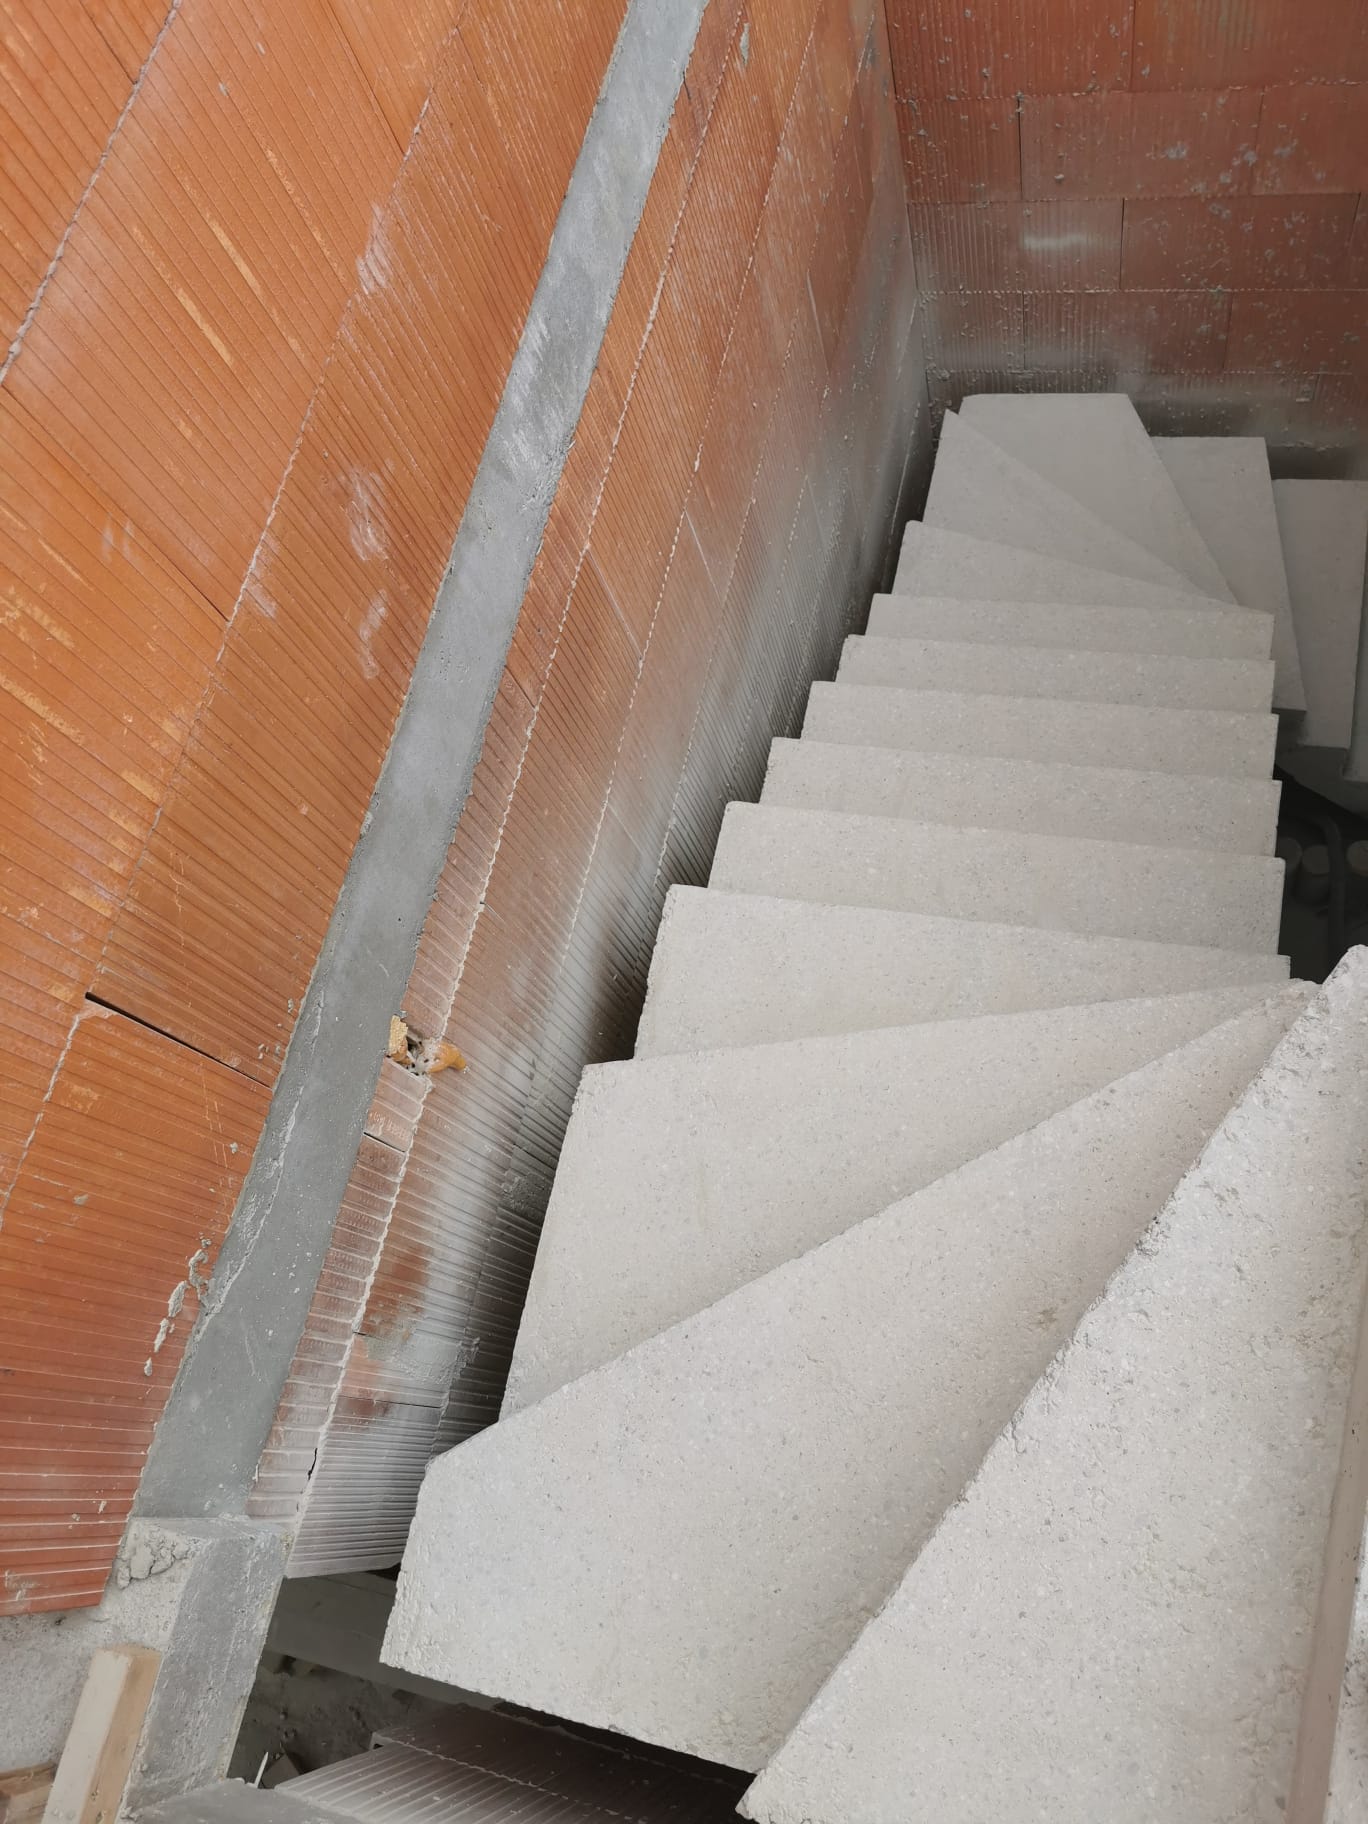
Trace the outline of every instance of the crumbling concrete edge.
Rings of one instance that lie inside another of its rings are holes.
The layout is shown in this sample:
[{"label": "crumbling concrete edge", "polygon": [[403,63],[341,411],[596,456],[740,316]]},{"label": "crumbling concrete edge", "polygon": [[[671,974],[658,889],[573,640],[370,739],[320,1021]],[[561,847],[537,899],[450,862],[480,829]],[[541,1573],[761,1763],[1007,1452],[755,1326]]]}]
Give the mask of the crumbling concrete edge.
[{"label": "crumbling concrete edge", "polygon": [[285,1060],[266,1126],[142,1477],[136,1511],[165,1517],[241,1513],[300,1336],[376,1083],[390,1016],[398,1009],[441,867],[465,801],[516,621],[706,0],[631,0],[574,171],[394,735]]}]

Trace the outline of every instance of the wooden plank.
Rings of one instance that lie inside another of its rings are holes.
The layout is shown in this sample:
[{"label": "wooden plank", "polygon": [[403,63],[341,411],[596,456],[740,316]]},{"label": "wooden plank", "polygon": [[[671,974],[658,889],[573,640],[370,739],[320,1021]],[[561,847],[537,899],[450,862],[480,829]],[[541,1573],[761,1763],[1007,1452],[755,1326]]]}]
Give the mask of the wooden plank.
[{"label": "wooden plank", "polygon": [[55,1763],[40,1763],[0,1774],[0,1824],[40,1824],[53,1782]]},{"label": "wooden plank", "polygon": [[140,1646],[124,1645],[95,1650],[70,1730],[58,1764],[45,1815],[47,1824],[112,1824],[117,1815],[161,1661],[158,1651]]}]

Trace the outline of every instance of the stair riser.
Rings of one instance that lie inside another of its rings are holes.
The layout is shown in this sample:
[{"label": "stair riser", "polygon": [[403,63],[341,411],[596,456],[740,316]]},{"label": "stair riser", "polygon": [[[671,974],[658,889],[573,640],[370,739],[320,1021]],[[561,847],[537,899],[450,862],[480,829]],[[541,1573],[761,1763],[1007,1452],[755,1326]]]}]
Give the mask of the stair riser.
[{"label": "stair riser", "polygon": [[1190,947],[1082,937],[1072,934],[675,887],[667,900],[636,1044],[638,1058],[838,1034],[933,1020],[962,1018],[1265,982],[1271,987],[1287,978],[1286,958]]},{"label": "stair riser", "polygon": [[915,754],[893,750],[780,739],[774,742],[760,803],[987,829],[991,828],[1172,847],[1269,855],[1274,848],[1280,791],[1277,784],[1173,774]]},{"label": "stair riser", "polygon": [[878,637],[940,640],[1093,652],[1129,652],[1197,658],[1268,659],[1274,630],[1272,617],[1244,609],[1196,608],[1120,608],[1096,605],[1073,606],[1030,602],[971,602],[944,597],[875,594],[866,632]]},{"label": "stair riser", "polygon": [[803,739],[941,753],[1265,780],[1271,775],[1277,730],[1276,717],[1233,712],[1157,710],[879,687],[817,683],[812,687],[803,726]]},{"label": "stair riser", "polygon": [[1277,948],[1284,871],[1280,860],[909,824],[895,820],[733,805],[724,820],[709,884],[723,890],[1032,926],[1106,936],[1270,952]]},{"label": "stair riser", "polygon": [[853,635],[845,643],[837,675],[837,682],[1053,700],[1089,701],[1138,707],[1247,712],[1267,711],[1271,703],[1273,668],[1269,661],[1173,658],[1161,655],[1072,652]]}]

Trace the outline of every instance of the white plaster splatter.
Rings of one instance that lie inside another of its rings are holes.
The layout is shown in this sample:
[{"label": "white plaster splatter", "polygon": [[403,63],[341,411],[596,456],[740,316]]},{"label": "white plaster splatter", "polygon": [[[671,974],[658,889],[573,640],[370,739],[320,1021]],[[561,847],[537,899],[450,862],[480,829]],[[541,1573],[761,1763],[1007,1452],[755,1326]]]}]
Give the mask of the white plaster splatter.
[{"label": "white plaster splatter", "polygon": [[381,516],[382,498],[380,476],[369,472],[354,469],[349,476],[350,495],[347,511],[349,535],[353,550],[364,561],[382,559],[388,554]]},{"label": "white plaster splatter", "polygon": [[375,595],[361,623],[359,631],[362,671],[367,680],[372,680],[378,675],[379,667],[372,649],[372,641],[384,622],[387,612],[387,599],[383,589]]},{"label": "white plaster splatter", "polygon": [[372,206],[372,221],[366,249],[357,262],[358,278],[363,292],[369,295],[389,284],[392,273],[392,260],[382,208],[377,204]]}]

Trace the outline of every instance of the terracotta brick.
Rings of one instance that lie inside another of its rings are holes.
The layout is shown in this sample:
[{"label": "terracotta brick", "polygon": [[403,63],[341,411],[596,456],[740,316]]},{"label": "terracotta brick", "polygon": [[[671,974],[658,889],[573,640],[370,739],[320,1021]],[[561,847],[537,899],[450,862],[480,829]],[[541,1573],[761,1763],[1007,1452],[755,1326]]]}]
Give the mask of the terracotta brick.
[{"label": "terracotta brick", "polygon": [[1021,368],[1025,363],[1025,329],[1024,296],[1019,292],[979,292],[936,292],[924,298],[924,332],[927,365],[943,371],[977,367]]},{"label": "terracotta brick", "polygon": [[1023,190],[1028,198],[1066,197],[1228,195],[1249,190],[1259,118],[1259,94],[1255,91],[1187,93],[1132,93],[1115,91],[1076,96],[1024,97],[1021,106]]},{"label": "terracotta brick", "polygon": [[1259,159],[1255,189],[1267,193],[1299,194],[1321,192],[1357,193],[1368,188],[1368,83],[1269,88],[1264,95],[1258,146]]},{"label": "terracotta brick", "polygon": [[406,146],[432,83],[436,68],[468,0],[333,0],[338,20],[399,145]]},{"label": "terracotta brick", "polygon": [[1240,293],[1233,298],[1228,363],[1233,368],[1304,374],[1324,371],[1368,376],[1368,313],[1364,309],[1364,293],[1327,291],[1314,292]]},{"label": "terracotta brick", "polygon": [[888,0],[888,29],[897,95],[904,99],[1068,93],[1129,87],[1133,0],[1043,0],[1025,7],[1016,0],[985,0],[967,7],[959,0]]},{"label": "terracotta brick", "polygon": [[1230,311],[1229,296],[1212,292],[1125,292],[1028,294],[1025,299],[1025,357],[1027,365],[1131,373],[1158,371],[1172,374],[1218,371],[1224,366]]},{"label": "terracotta brick", "polygon": [[531,201],[533,221],[547,237],[555,223],[574,161],[625,11],[626,0],[558,0],[553,21],[508,0],[467,0],[458,10],[462,38],[501,134],[505,155]]},{"label": "terracotta brick", "polygon": [[1345,269],[1356,199],[1332,197],[1286,199],[1257,197],[1219,201],[1198,199],[1126,202],[1122,262],[1122,286],[1141,290],[1208,286],[1240,290],[1294,288],[1335,284]]},{"label": "terracotta brick", "polygon": [[1021,194],[1021,163],[1016,101],[1010,98],[984,100],[901,102],[896,105],[908,198],[917,203],[973,203],[1017,199]]},{"label": "terracotta brick", "polygon": [[1226,0],[1136,0],[1132,86],[1136,89],[1205,89],[1309,81],[1338,82],[1368,78],[1368,15],[1357,0],[1259,0],[1235,8]]},{"label": "terracotta brick", "polygon": [[129,21],[122,48],[138,61],[129,68],[87,7],[69,7],[60,14],[47,0],[14,0],[6,9],[4,37],[0,45],[0,129],[6,153],[0,175],[0,346],[8,347],[28,311],[74,209],[96,167],[157,28],[144,19]]},{"label": "terracotta brick", "polygon": [[1359,196],[1348,243],[1348,248],[1343,273],[1343,284],[1358,289],[1368,289],[1368,199]]},{"label": "terracotta brick", "polygon": [[918,280],[924,290],[1110,289],[1119,283],[1123,204],[1119,201],[1004,203],[975,206],[911,206],[909,214]]},{"label": "terracotta brick", "polygon": [[81,1018],[11,1196],[0,1236],[0,1289],[7,1315],[0,1351],[0,1481],[0,1614],[97,1603],[127,1518],[156,1417],[163,1406],[267,1111],[263,1088],[116,1014],[95,1011]]}]

